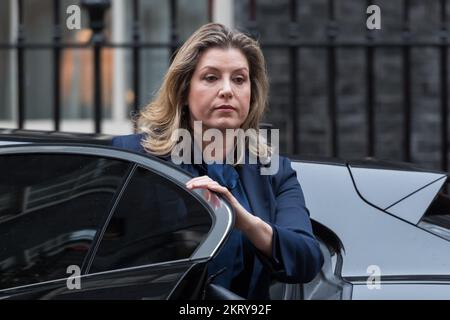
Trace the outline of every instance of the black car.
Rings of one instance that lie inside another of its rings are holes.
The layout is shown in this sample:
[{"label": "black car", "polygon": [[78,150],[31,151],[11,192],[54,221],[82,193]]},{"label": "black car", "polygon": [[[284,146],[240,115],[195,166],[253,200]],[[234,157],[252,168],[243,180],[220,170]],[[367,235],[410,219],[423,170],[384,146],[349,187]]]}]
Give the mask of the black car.
[{"label": "black car", "polygon": [[232,212],[226,203],[205,191],[189,192],[184,185],[191,177],[171,165],[154,158],[105,147],[109,141],[103,137],[89,141],[80,140],[80,136],[73,136],[34,132],[17,132],[3,134],[0,158],[0,298],[53,299],[198,299],[212,297],[233,298],[232,293],[207,285],[206,263],[219,249],[233,224]]}]

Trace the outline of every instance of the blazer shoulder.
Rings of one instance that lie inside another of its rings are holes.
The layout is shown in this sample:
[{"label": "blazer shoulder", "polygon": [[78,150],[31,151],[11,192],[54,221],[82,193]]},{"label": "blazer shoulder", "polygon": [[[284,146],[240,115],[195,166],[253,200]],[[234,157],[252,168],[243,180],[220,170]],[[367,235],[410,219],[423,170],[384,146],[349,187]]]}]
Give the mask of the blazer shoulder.
[{"label": "blazer shoulder", "polygon": [[298,184],[297,176],[297,172],[292,168],[292,164],[290,159],[287,157],[279,155],[279,166],[277,172],[273,175],[271,177],[272,184],[275,188],[277,190],[285,183],[288,181],[292,181],[293,183]]},{"label": "blazer shoulder", "polygon": [[288,173],[292,173],[294,171],[292,167],[291,161],[288,157],[279,155],[278,157],[279,157],[278,161],[279,163],[278,170],[274,176],[274,178],[276,178],[284,175]]},{"label": "blazer shoulder", "polygon": [[115,147],[127,150],[138,152],[145,153],[145,151],[141,143],[142,139],[144,138],[144,134],[140,133],[141,134],[134,134],[119,136],[114,137],[111,142],[111,145]]}]

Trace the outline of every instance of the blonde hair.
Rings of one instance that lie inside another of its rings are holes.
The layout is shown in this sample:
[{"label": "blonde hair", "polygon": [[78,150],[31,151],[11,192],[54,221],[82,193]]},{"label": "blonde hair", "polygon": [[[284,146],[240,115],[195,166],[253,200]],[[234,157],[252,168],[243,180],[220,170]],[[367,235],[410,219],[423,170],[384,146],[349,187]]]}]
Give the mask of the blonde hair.
[{"label": "blonde hair", "polygon": [[240,32],[229,29],[222,24],[210,23],[199,28],[178,50],[167,72],[154,100],[145,107],[140,113],[137,124],[138,130],[146,135],[142,142],[145,150],[152,154],[161,156],[170,154],[177,142],[172,137],[172,133],[177,129],[182,128],[191,130],[189,120],[189,112],[183,111],[188,99],[190,82],[201,54],[210,48],[238,48],[248,60],[251,85],[251,92],[249,113],[241,128],[245,130],[250,129],[256,130],[249,139],[257,143],[249,143],[249,151],[252,155],[265,158],[270,157],[272,150],[265,139],[259,132],[259,126],[266,107],[269,86],[264,57],[257,41]]}]

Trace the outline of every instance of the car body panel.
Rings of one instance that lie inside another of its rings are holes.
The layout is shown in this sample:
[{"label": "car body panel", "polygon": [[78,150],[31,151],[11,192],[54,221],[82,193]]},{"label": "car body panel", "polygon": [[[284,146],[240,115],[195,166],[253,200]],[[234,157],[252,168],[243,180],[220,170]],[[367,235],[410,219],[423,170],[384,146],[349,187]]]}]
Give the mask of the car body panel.
[{"label": "car body panel", "polygon": [[357,194],[347,166],[321,165],[295,162],[292,167],[297,171],[298,177],[303,189],[307,206],[310,210],[311,218],[335,232],[343,244],[342,278],[359,277],[368,277],[367,267],[374,265],[379,267],[383,276],[392,275],[402,275],[412,277],[425,274],[438,276],[445,275],[450,275],[450,249],[449,242],[398,218],[367,203]]},{"label": "car body panel", "polygon": [[353,285],[353,294],[352,299],[355,300],[448,300],[450,296],[450,282],[442,283],[419,282],[415,283],[382,283],[379,287],[369,286],[365,284]]},{"label": "car body panel", "polygon": [[386,211],[402,219],[414,224],[417,224],[436,195],[437,193],[442,187],[446,180],[446,176],[441,178],[422,188],[395,204],[387,208],[386,207]]},{"label": "car body panel", "polygon": [[354,167],[350,166],[350,171],[354,180],[356,188],[363,199],[375,206],[380,208],[385,209],[422,188],[444,177],[444,174],[428,172],[421,172],[401,170],[396,170],[378,169]]},{"label": "car body panel", "polygon": [[[192,263],[188,261],[181,261],[177,263],[163,263],[158,265],[137,267],[80,276],[80,287],[69,289],[67,284],[73,283],[73,279],[63,279],[34,284],[0,292],[0,299],[2,298],[1,294],[5,294],[10,299],[41,299],[46,300],[55,299],[62,300],[85,299],[143,299],[154,300],[169,299],[172,292],[177,285],[192,267]],[[192,291],[194,299],[196,297]],[[189,298],[189,296],[184,296],[184,298]]]}]

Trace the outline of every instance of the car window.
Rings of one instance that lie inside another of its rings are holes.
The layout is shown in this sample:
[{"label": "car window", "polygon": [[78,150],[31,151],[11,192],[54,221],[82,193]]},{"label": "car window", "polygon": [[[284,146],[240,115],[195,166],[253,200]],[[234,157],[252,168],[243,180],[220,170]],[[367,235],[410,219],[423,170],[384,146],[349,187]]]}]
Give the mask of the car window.
[{"label": "car window", "polygon": [[201,203],[188,192],[167,179],[145,169],[139,166],[133,175],[106,230],[93,263],[90,273],[96,272],[189,258],[206,236],[212,225],[212,219],[209,213]]},{"label": "car window", "polygon": [[450,182],[448,177],[446,181],[440,190],[437,194],[425,213],[418,225],[418,226],[427,230],[433,233],[450,241]]},{"label": "car window", "polygon": [[23,155],[4,155],[0,157],[0,287],[1,289],[68,277],[67,269],[71,264],[81,267],[96,234],[109,213],[114,195],[122,184],[130,166],[124,162],[89,156],[54,154],[25,154]]}]

